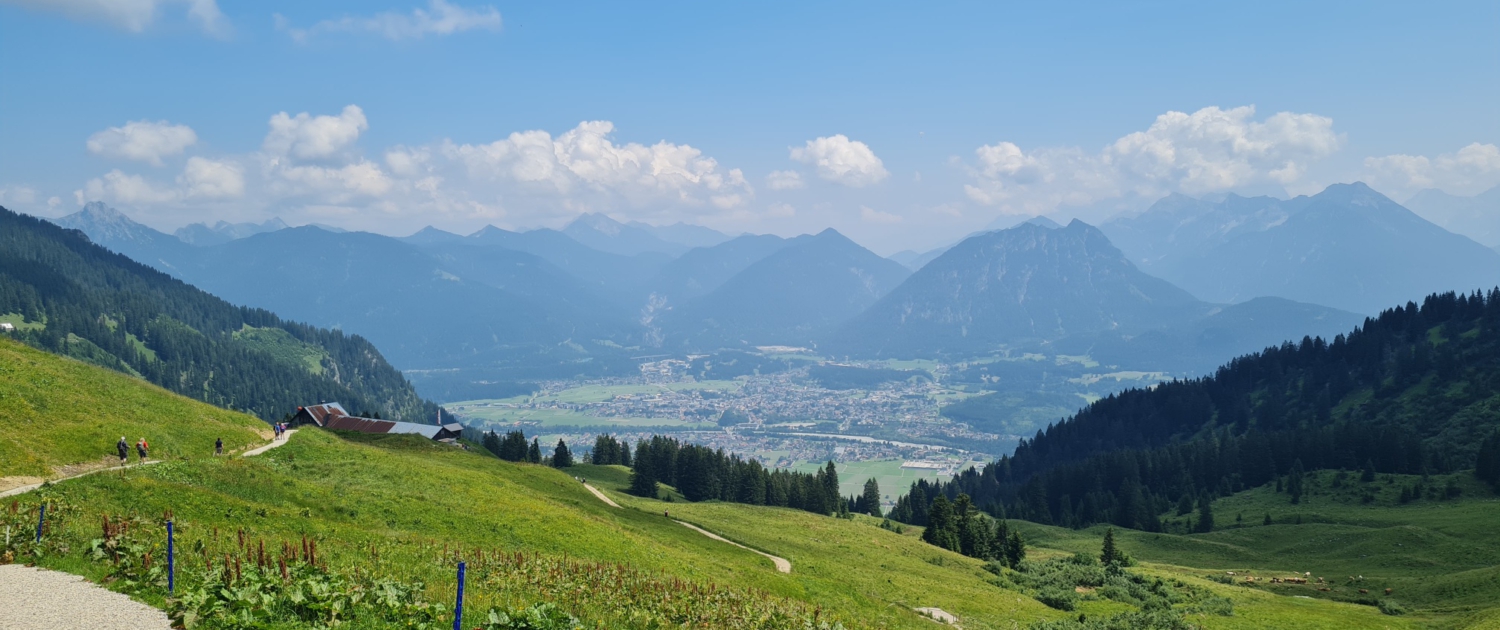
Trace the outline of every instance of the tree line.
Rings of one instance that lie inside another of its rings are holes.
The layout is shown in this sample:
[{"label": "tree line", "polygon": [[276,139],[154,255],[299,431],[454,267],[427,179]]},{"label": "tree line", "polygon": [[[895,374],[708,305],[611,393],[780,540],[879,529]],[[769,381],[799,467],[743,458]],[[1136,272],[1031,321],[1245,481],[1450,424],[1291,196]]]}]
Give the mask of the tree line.
[{"label": "tree line", "polygon": [[523,462],[535,464],[545,464],[558,468],[566,468],[573,466],[574,458],[564,439],[559,439],[553,450],[552,454],[544,457],[538,439],[534,437],[528,445],[523,431],[509,431],[502,437],[493,431],[487,431],[481,439],[481,446],[502,460],[514,462]]},{"label": "tree line", "polygon": [[1436,294],[1366,320],[1360,328],[1329,341],[1306,338],[1232,360],[1209,377],[1178,380],[1108,396],[1021,442],[1016,451],[977,471],[969,469],[944,482],[917,481],[898,501],[891,518],[926,526],[937,497],[952,501],[963,493],[989,515],[1074,527],[1103,523],[1144,530],[1161,530],[1159,515],[1175,507],[1274,482],[1288,488],[1288,501],[1300,500],[1302,474],[1315,470],[1332,469],[1410,474],[1443,473],[1474,467],[1481,478],[1500,478],[1500,437],[1493,437],[1500,412],[1500,289],[1484,294]]},{"label": "tree line", "polygon": [[815,473],[802,473],[782,469],[768,470],[757,460],[694,444],[685,444],[671,437],[653,436],[638,442],[631,458],[632,471],[629,491],[639,496],[658,497],[660,483],[672,486],[688,501],[718,500],[739,503],[793,508],[826,515],[844,511],[848,503],[840,496],[838,474],[832,461]]},{"label": "tree line", "polygon": [[[430,423],[436,420],[439,407],[420,398],[407,380],[361,337],[283,320],[268,311],[234,305],[90,242],[82,233],[0,208],[0,313],[16,313],[45,327],[16,331],[15,338],[31,346],[136,375],[169,390],[220,407],[244,411],[270,422],[299,406],[322,401],[339,401],[348,408],[381,411],[386,418]],[[241,334],[251,329],[273,329],[284,334],[284,343],[323,355],[317,370]]]}]

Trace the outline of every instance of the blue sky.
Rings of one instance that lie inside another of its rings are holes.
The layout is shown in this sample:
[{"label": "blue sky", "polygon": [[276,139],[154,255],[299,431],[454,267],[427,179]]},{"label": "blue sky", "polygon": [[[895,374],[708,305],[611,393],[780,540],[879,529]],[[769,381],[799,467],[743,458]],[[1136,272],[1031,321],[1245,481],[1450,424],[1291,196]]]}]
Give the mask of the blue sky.
[{"label": "blue sky", "polygon": [[429,224],[464,233],[488,223],[509,227],[557,226],[586,210],[657,223],[688,221],[730,231],[797,233],[833,226],[882,253],[936,245],[994,222],[1037,213],[1096,221],[1172,192],[1315,192],[1330,183],[1362,179],[1400,200],[1427,186],[1471,195],[1500,182],[1500,4],[1493,3],[978,3],[511,3],[410,1],[277,3],[200,0],[0,0],[0,204],[54,217],[77,209],[80,201],[103,200],[160,229],[196,221],[284,219],[403,234]]}]

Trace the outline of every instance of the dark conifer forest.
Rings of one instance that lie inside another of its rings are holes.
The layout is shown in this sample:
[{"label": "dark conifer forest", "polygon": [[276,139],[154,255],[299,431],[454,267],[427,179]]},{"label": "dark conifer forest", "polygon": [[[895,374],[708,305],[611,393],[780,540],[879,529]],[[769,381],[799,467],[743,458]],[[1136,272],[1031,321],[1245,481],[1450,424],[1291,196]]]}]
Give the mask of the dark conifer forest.
[{"label": "dark conifer forest", "polygon": [[166,389],[224,408],[241,410],[267,420],[280,419],[299,405],[336,400],[348,408],[380,413],[384,418],[433,423],[439,407],[420,398],[404,377],[367,340],[337,331],[284,321],[268,311],[236,306],[94,244],[82,233],[0,208],[0,314],[21,314],[27,322],[12,334],[29,345],[139,376]]},{"label": "dark conifer forest", "polygon": [[1322,469],[1411,474],[1446,473],[1475,467],[1478,477],[1500,485],[1500,336],[1500,289],[1484,294],[1440,294],[1384,312],[1350,333],[1328,340],[1308,338],[1235,359],[1208,377],[1174,381],[1108,396],[1021,442],[1016,451],[977,472],[970,469],[943,483],[917,482],[898,502],[889,517],[906,523],[927,525],[937,497],[950,501],[963,494],[991,515],[1073,527],[1102,523],[1159,532],[1159,515],[1175,507],[1180,511],[1247,488],[1273,483],[1286,491],[1289,503],[1299,500],[1303,472]]}]

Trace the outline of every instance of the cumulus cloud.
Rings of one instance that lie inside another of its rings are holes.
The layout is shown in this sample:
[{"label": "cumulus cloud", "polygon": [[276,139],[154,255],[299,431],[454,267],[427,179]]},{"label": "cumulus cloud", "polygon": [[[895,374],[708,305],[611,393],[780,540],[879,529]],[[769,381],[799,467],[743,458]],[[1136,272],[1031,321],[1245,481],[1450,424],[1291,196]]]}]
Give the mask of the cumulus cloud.
[{"label": "cumulus cloud", "polygon": [[[517,184],[526,193],[557,196],[596,194],[621,198],[636,204],[667,200],[689,206],[709,204],[720,209],[738,207],[754,194],[740,169],[723,169],[717,161],[691,146],[662,141],[650,146],[634,143],[616,144],[610,137],[615,128],[610,121],[587,121],[555,137],[543,130],[521,131],[487,144],[457,144],[446,141],[439,149],[444,157],[463,166],[469,177],[482,181]],[[405,156],[397,159],[404,165]]]},{"label": "cumulus cloud", "polygon": [[1476,142],[1466,146],[1453,153],[1441,154],[1434,158],[1418,155],[1397,154],[1378,157],[1369,157],[1364,160],[1368,178],[1373,184],[1412,192],[1427,188],[1439,188],[1453,194],[1473,194],[1500,184],[1500,147],[1494,144],[1481,144]]},{"label": "cumulus cloud", "polygon": [[178,181],[183,190],[182,194],[188,198],[219,199],[237,198],[244,195],[245,185],[243,170],[238,165],[225,161],[216,161],[194,155],[187,160],[183,173],[179,176]]},{"label": "cumulus cloud", "polygon": [[313,116],[306,112],[300,113],[293,117],[282,111],[272,116],[269,122],[270,130],[263,143],[264,150],[275,155],[289,155],[304,159],[314,159],[330,157],[354,143],[362,132],[368,129],[368,122],[361,108],[352,104],[345,107],[338,116],[321,115]]},{"label": "cumulus cloud", "polygon": [[443,36],[470,30],[499,31],[502,25],[501,14],[492,6],[469,8],[451,4],[443,0],[431,0],[427,9],[415,8],[409,13],[387,12],[365,17],[350,16],[319,22],[305,29],[291,27],[287,20],[278,13],[275,17],[278,28],[288,33],[295,41],[304,42],[316,34],[326,32],[359,32],[376,34],[394,41],[423,38],[430,35]]},{"label": "cumulus cloud", "polygon": [[1281,112],[1257,121],[1253,105],[1228,109],[1209,107],[1190,113],[1170,111],[1159,116],[1148,129],[1127,134],[1095,153],[1072,147],[1044,147],[1028,151],[1009,141],[976,148],[975,163],[969,167],[972,182],[964,187],[968,197],[977,203],[998,206],[1011,213],[1045,213],[1061,205],[1082,205],[1129,195],[1148,197],[1175,191],[1196,194],[1224,191],[1256,184],[1290,185],[1300,180],[1308,166],[1340,149],[1344,137],[1334,132],[1332,119],[1314,114]]},{"label": "cumulus cloud", "polygon": [[882,162],[865,143],[852,140],[841,134],[827,137],[821,137],[807,141],[806,146],[790,148],[790,159],[815,166],[817,174],[824,179],[852,187],[868,186],[884,180],[889,174]]},{"label": "cumulus cloud", "polygon": [[96,21],[101,21],[126,31],[137,33],[143,32],[154,23],[164,8],[181,6],[186,8],[186,15],[199,25],[204,32],[215,35],[226,35],[230,28],[214,0],[5,0],[12,4],[59,13],[72,19]]},{"label": "cumulus cloud", "polygon": [[860,211],[860,217],[862,221],[870,223],[876,223],[887,224],[898,223],[902,221],[902,217],[891,213],[875,210],[866,206],[861,206]]},{"label": "cumulus cloud", "polygon": [[162,166],[162,158],[180,154],[188,147],[196,143],[198,139],[196,133],[189,126],[172,124],[166,121],[150,121],[143,120],[129,122],[120,127],[112,127],[93,134],[87,141],[87,147],[93,154],[147,162],[155,166]]},{"label": "cumulus cloud", "polygon": [[788,170],[777,170],[768,174],[766,178],[766,183],[767,187],[773,190],[784,190],[805,188],[805,184],[799,172]]},{"label": "cumulus cloud", "polygon": [[161,187],[148,181],[140,175],[127,174],[115,168],[101,177],[90,179],[84,186],[80,193],[80,199],[86,201],[107,201],[129,205],[148,205],[175,202],[181,199],[181,192],[170,187]]}]

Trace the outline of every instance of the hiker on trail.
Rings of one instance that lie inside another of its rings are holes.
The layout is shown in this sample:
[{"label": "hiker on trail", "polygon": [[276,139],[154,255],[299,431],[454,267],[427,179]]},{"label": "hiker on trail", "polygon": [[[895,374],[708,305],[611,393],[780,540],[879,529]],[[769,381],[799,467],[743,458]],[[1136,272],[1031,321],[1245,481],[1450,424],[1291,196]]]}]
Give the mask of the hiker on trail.
[{"label": "hiker on trail", "polygon": [[137,442],[136,446],[139,457],[142,463],[143,463],[147,460],[149,452],[149,445],[144,436]]},{"label": "hiker on trail", "polygon": [[670,510],[664,510],[664,517],[669,518],[670,518],[669,511]]},{"label": "hiker on trail", "polygon": [[215,445],[215,455],[220,457],[223,453],[223,443],[222,438],[217,438]]},{"label": "hiker on trail", "polygon": [[125,465],[128,461],[128,457],[129,447],[125,437],[121,436],[116,446],[121,465]]}]

